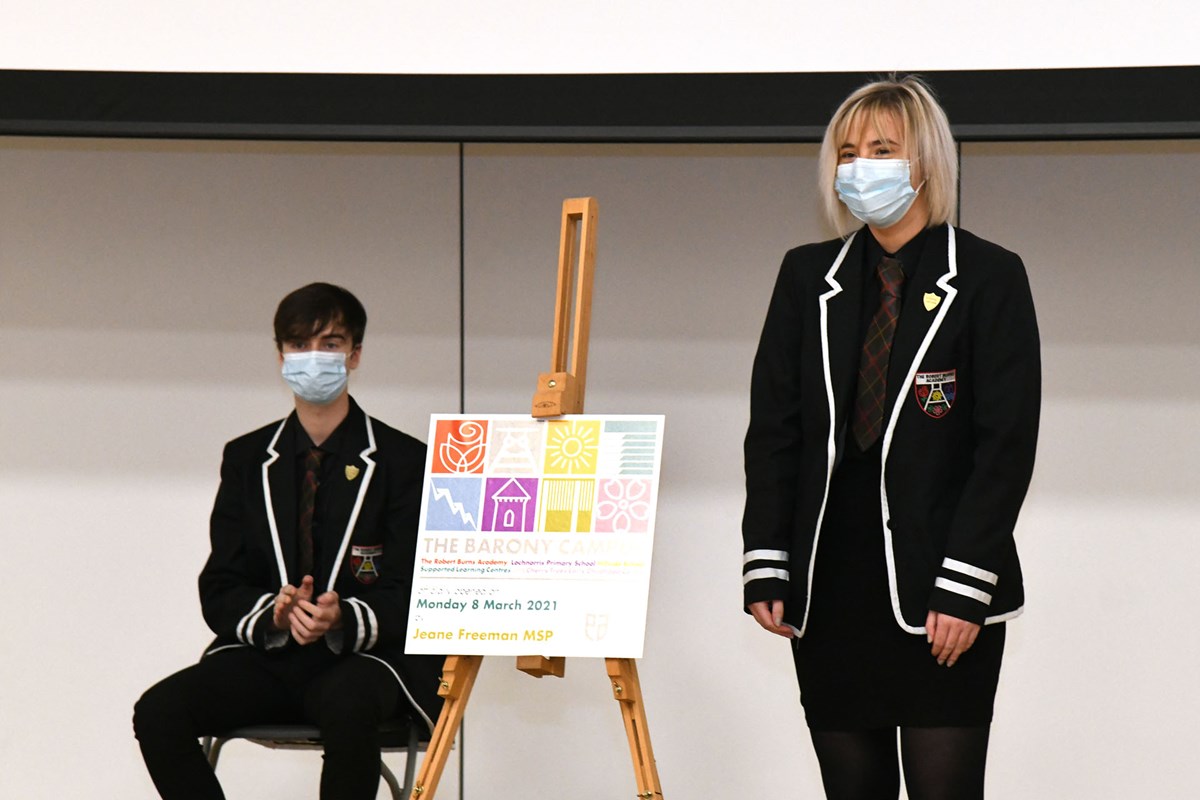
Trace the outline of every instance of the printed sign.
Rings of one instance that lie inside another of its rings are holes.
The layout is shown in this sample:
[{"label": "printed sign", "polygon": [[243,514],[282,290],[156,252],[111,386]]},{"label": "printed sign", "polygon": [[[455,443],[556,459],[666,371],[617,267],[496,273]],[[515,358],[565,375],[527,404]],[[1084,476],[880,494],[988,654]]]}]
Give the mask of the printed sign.
[{"label": "printed sign", "polygon": [[642,657],[664,420],[662,416],[567,416],[543,421],[520,415],[432,416],[415,564],[406,653],[421,654]]}]

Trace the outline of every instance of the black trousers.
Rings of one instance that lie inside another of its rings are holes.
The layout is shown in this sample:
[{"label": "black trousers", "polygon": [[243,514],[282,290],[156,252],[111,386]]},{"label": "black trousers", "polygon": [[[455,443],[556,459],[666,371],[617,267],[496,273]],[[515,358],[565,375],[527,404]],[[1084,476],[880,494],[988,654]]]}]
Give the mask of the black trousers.
[{"label": "black trousers", "polygon": [[401,687],[386,666],[368,657],[335,655],[321,641],[302,647],[293,642],[279,651],[268,653],[244,646],[220,651],[150,687],[135,705],[133,727],[149,773],[163,800],[217,800],[225,797],[197,739],[251,724],[301,723],[319,726],[326,745],[320,792],[320,800],[367,800],[376,797],[380,776],[379,723],[397,714]]}]

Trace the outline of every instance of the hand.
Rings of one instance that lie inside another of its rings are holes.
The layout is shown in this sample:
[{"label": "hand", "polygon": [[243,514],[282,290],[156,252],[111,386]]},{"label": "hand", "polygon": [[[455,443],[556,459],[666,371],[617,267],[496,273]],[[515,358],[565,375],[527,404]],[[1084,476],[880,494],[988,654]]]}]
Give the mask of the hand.
[{"label": "hand", "polygon": [[298,600],[294,606],[290,618],[290,625],[293,638],[302,645],[310,644],[322,638],[327,632],[341,628],[341,612],[338,593],[329,591],[320,595],[314,603],[306,599]]},{"label": "hand", "polygon": [[303,577],[299,588],[288,585],[283,586],[275,598],[272,621],[273,627],[277,630],[287,630],[291,627],[289,618],[296,603],[301,600],[310,600],[312,596],[313,580],[311,576],[307,575]]},{"label": "hand", "polygon": [[926,624],[927,634],[927,642],[932,645],[931,652],[940,665],[952,667],[957,661],[974,643],[980,630],[980,625],[932,610],[928,612]]},{"label": "hand", "polygon": [[774,600],[770,601],[761,601],[750,604],[749,609],[752,615],[761,627],[770,632],[788,638],[793,638],[794,634],[791,627],[783,624],[784,604],[782,600]]}]

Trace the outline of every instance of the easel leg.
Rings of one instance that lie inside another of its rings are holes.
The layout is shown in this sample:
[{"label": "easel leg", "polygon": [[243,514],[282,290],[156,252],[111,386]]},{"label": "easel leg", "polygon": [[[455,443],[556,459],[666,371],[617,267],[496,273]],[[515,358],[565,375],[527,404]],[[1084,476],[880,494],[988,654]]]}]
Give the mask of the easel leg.
[{"label": "easel leg", "polygon": [[410,800],[432,800],[451,751],[454,739],[462,720],[469,697],[483,660],[483,656],[447,656],[443,669],[442,682],[438,693],[445,701],[434,730],[425,758],[422,762]]},{"label": "easel leg", "polygon": [[606,669],[611,681],[614,697],[619,703],[628,738],[638,791],[637,797],[643,800],[655,800],[662,797],[662,791],[651,744],[640,684],[634,659],[624,658],[607,658]]}]

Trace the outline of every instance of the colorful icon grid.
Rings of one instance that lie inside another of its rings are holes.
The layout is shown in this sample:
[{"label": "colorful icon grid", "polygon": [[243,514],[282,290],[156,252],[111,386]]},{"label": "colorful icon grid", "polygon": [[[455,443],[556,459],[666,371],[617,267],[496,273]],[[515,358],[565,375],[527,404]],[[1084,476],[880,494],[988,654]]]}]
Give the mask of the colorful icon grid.
[{"label": "colorful icon grid", "polygon": [[431,478],[425,494],[425,530],[509,533],[649,533],[652,516],[656,452],[661,432],[658,420],[632,419],[605,420],[573,418],[543,422],[522,418],[514,419],[436,419],[431,454]]}]

